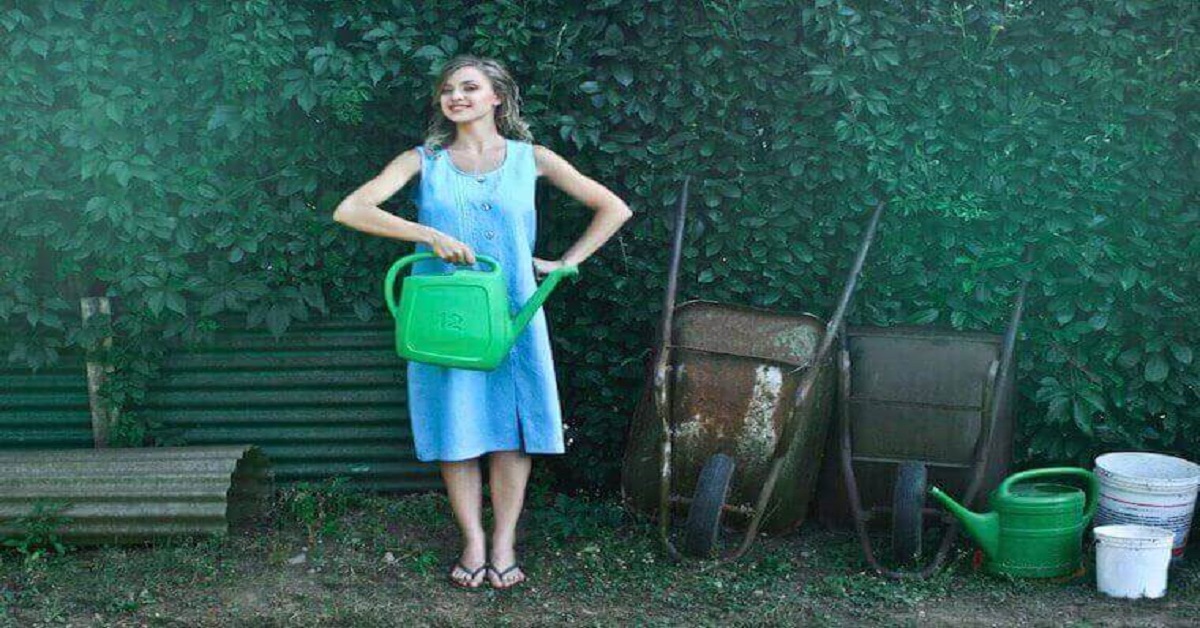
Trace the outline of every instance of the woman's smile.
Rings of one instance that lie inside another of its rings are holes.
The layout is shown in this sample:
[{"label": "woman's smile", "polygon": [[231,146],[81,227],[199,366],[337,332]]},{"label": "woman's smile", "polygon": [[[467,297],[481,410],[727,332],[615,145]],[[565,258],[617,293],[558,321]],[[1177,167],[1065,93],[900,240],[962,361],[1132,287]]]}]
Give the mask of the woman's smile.
[{"label": "woman's smile", "polygon": [[466,67],[453,72],[441,86],[440,101],[443,114],[448,118],[453,117],[456,122],[463,122],[462,114],[474,114],[480,111],[486,113],[489,104],[493,107],[499,104],[500,100],[486,76],[475,67]]}]

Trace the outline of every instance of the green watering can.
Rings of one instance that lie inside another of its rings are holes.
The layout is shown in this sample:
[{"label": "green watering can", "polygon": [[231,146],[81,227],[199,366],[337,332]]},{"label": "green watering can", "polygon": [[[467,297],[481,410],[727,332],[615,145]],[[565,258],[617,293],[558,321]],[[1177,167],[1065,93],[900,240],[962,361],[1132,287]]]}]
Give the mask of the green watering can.
[{"label": "green watering can", "polygon": [[[980,546],[985,556],[984,569],[989,573],[1019,577],[1044,578],[1068,575],[1077,571],[1081,565],[1082,534],[1096,512],[1099,482],[1092,472],[1081,468],[1059,467],[1025,471],[1007,477],[989,497],[994,512],[979,514],[969,511],[936,487],[930,488],[930,493],[958,518],[968,533]],[[1051,476],[1074,476],[1087,481],[1087,492],[1066,484],[1027,481]]]},{"label": "green watering can", "polygon": [[515,317],[511,317],[506,287],[499,262],[490,256],[478,255],[477,260],[492,267],[489,271],[461,269],[446,274],[409,276],[404,279],[401,300],[396,302],[394,288],[397,275],[411,263],[438,256],[426,252],[408,255],[396,261],[388,271],[384,284],[385,302],[396,321],[396,345],[398,356],[412,361],[473,370],[493,370],[507,356],[517,338],[550,293],[562,278],[579,274],[576,266],[567,266],[550,272]]}]

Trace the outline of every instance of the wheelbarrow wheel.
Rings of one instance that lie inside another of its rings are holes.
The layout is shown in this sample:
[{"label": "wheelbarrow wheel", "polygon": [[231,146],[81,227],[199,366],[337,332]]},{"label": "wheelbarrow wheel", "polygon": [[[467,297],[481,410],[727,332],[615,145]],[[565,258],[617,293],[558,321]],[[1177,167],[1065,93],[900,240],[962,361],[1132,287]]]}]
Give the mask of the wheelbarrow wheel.
[{"label": "wheelbarrow wheel", "polygon": [[711,556],[717,543],[720,520],[736,462],[729,456],[724,454],[715,454],[707,460],[701,471],[689,510],[683,547],[688,554],[697,557],[706,558]]},{"label": "wheelbarrow wheel", "polygon": [[893,493],[892,518],[892,544],[893,556],[896,561],[903,564],[916,563],[921,556],[923,524],[922,515],[924,507],[927,483],[927,469],[925,464],[918,462],[905,462],[900,464]]}]

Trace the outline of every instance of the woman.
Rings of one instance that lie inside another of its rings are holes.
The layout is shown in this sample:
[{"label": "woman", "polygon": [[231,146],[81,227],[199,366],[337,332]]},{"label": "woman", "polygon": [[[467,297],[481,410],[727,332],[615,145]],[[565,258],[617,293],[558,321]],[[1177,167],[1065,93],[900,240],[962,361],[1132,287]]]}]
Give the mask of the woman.
[{"label": "woman", "polygon": [[[337,206],[333,220],[363,232],[417,243],[417,249],[435,253],[438,258],[413,264],[413,274],[450,271],[450,264],[474,264],[476,252],[498,258],[504,270],[510,303],[519,308],[536,288],[535,278],[565,265],[581,265],[632,216],[626,204],[606,187],[583,175],[553,151],[535,144],[519,111],[519,90],[507,70],[494,60],[459,55],[444,66],[433,93],[434,111],[425,143],[396,157],[377,177],[358,188]],[[545,317],[540,310],[520,337],[506,360],[492,372],[471,371],[410,362],[407,368],[410,412],[418,459],[439,462],[464,548],[448,577],[457,585],[475,588],[487,578],[492,587],[506,589],[526,580],[514,554],[515,532],[531,467],[530,454],[560,454],[564,451],[559,403]],[[595,212],[583,235],[557,261],[533,258],[536,221],[533,190],[539,175]],[[406,221],[377,207],[419,173],[417,222]],[[487,455],[495,527],[488,539],[482,525],[482,472],[479,459]]]}]

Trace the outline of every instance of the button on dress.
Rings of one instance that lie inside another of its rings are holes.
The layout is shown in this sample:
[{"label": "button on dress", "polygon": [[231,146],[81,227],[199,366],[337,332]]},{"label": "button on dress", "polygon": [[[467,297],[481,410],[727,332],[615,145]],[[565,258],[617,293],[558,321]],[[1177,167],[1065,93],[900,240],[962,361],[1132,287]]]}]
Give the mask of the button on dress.
[{"label": "button on dress", "polygon": [[[564,452],[561,412],[547,324],[541,308],[518,337],[509,355],[493,371],[478,371],[409,362],[407,373],[408,400],[417,458],[423,461],[455,461],[471,459],[492,451],[520,450],[530,454],[560,454]],[[500,262],[506,282],[511,316],[515,314],[537,289],[532,259],[536,233],[535,189],[537,173],[532,144],[507,139],[505,157],[500,166],[487,173],[465,173],[455,166],[446,150],[418,147],[422,171],[414,196],[418,209],[418,221],[468,244],[476,254],[489,255]],[[414,263],[412,274],[450,273],[456,266],[434,258]],[[417,251],[431,251],[428,245],[418,244]]]}]

